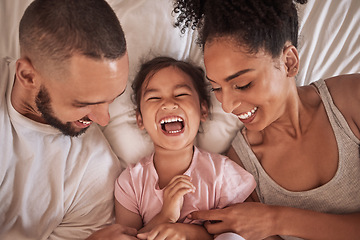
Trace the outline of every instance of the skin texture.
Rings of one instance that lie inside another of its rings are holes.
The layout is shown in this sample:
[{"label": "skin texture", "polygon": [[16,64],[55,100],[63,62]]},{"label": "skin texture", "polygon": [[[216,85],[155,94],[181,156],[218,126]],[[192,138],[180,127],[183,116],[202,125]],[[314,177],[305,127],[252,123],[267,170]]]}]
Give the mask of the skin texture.
[{"label": "skin texture", "polygon": [[[45,72],[41,72],[26,58],[19,59],[16,64],[16,77],[11,100],[14,107],[21,114],[35,121],[46,124],[49,124],[63,131],[66,135],[75,136],[83,132],[93,122],[97,123],[102,126],[106,126],[109,121],[108,105],[124,92],[126,86],[128,73],[128,59],[127,54],[116,60],[96,60],[80,55],[74,55],[59,71]],[[85,125],[77,120],[83,120],[87,122]],[[57,125],[48,120],[57,120]],[[67,130],[62,129],[63,126],[67,126]],[[48,117],[44,118],[47,113]]]},{"label": "skin texture", "polygon": [[[126,209],[117,200],[115,206],[117,223],[131,227],[139,230],[138,238],[151,240],[174,239],[212,239],[204,227],[192,224],[177,223],[183,204],[183,198],[185,194],[196,191],[189,176],[182,175],[188,168],[191,163],[193,152],[194,140],[199,128],[200,122],[206,120],[207,114],[207,105],[200,103],[199,97],[191,78],[186,74],[177,68],[172,66],[161,69],[143,83],[141,93],[140,110],[137,114],[137,122],[140,129],[145,129],[153,141],[155,150],[154,163],[159,179],[158,183],[160,188],[164,188],[164,202],[161,211],[148,223],[144,227],[141,216]],[[162,119],[176,116],[183,118],[183,132],[171,134],[164,132],[160,123]]]},{"label": "skin texture", "polygon": [[[315,88],[311,86],[296,87],[294,78],[299,68],[299,60],[296,48],[289,44],[285,44],[283,51],[279,58],[273,59],[263,51],[250,55],[242,48],[225,38],[219,38],[206,44],[204,48],[204,60],[207,72],[207,76],[211,83],[216,96],[221,103],[224,111],[239,116],[256,108],[255,113],[248,119],[240,119],[246,127],[246,137],[250,146],[268,175],[278,184],[289,191],[304,191],[316,188],[330,181],[335,175],[338,164],[338,151],[336,141],[322,102]],[[224,209],[196,212],[192,214],[193,219],[219,220],[223,222],[212,224],[207,224],[206,228],[210,233],[215,234],[226,231],[232,231],[238,233],[247,239],[262,239],[275,235],[290,235],[310,239],[356,239],[359,235],[360,213],[337,215],[327,214],[292,208],[276,206],[269,206],[256,202],[241,203]],[[360,78],[359,74],[335,77],[325,81],[332,95],[335,104],[341,111],[355,135],[359,138],[360,113],[352,107],[360,105]],[[241,160],[231,148],[227,156],[241,164]]]}]

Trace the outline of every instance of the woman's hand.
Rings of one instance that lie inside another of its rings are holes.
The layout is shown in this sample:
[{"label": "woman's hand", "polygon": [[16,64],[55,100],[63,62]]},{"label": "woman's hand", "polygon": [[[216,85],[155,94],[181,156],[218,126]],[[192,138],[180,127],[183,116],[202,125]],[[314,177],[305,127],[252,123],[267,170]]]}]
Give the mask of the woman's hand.
[{"label": "woman's hand", "polygon": [[185,175],[179,175],[174,177],[166,187],[165,186],[163,197],[163,206],[160,214],[163,218],[168,219],[168,222],[173,223],[177,222],[180,217],[180,212],[182,208],[183,204],[184,195],[195,191],[196,190],[194,186],[190,181],[190,177]]},{"label": "woman's hand", "polygon": [[277,234],[273,232],[276,213],[275,207],[270,206],[255,202],[246,202],[242,203],[236,204],[223,209],[219,209],[193,212],[190,216],[191,219],[198,220],[209,220],[204,224],[209,233],[214,234],[220,234],[226,232],[233,232],[238,234],[249,240],[266,239],[264,238]]}]

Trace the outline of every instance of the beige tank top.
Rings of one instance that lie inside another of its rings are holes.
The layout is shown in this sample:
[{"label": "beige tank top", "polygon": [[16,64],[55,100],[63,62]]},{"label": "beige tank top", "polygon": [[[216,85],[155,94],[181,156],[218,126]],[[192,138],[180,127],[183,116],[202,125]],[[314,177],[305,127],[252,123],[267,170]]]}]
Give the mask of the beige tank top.
[{"label": "beige tank top", "polygon": [[[334,177],[327,183],[317,188],[301,192],[294,192],[286,190],[273,181],[263,168],[247,143],[244,137],[244,129],[238,132],[232,144],[233,147],[243,163],[246,170],[253,174],[257,183],[256,191],[261,202],[265,204],[287,206],[323,212],[327,213],[340,214],[356,212],[360,212],[360,140],[354,135],[342,114],[334,104],[325,82],[322,79],[313,83],[318,90],[326,111],[335,135],[339,151],[339,162],[337,171]],[[300,239],[298,238],[281,236],[285,239]]]}]

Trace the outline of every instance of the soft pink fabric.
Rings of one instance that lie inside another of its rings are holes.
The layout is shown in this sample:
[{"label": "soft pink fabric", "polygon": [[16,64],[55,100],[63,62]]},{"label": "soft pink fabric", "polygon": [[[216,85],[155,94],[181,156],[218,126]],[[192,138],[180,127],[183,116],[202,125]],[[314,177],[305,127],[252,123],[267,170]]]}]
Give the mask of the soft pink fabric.
[{"label": "soft pink fabric", "polygon": [[[256,186],[253,176],[234,162],[226,157],[218,154],[214,154],[203,151],[195,147],[193,161],[189,168],[184,174],[190,176],[196,188],[196,192],[185,195],[180,218],[178,222],[183,222],[188,223],[193,221],[185,218],[189,213],[199,210],[205,210],[225,207],[232,204],[242,202],[249,196]],[[158,188],[158,176],[153,164],[153,155],[143,158],[140,162],[124,170],[117,180],[115,186],[115,197],[119,203],[129,210],[142,216],[143,221],[145,226],[161,209],[163,204],[163,190]]]}]

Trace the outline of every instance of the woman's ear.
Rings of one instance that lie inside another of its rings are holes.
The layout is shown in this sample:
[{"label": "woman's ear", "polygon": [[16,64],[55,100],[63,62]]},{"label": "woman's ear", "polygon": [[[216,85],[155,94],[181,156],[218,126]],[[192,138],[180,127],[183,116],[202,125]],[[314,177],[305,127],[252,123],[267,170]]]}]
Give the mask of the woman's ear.
[{"label": "woman's ear", "polygon": [[296,76],[299,71],[299,59],[298,52],[295,46],[291,45],[287,46],[286,46],[283,51],[283,60],[285,64],[286,67],[285,68],[287,72],[287,76],[289,77],[293,77]]},{"label": "woman's ear", "polygon": [[143,122],[142,116],[140,111],[138,110],[136,110],[136,118],[137,124],[139,128],[139,129],[144,130],[145,128]]},{"label": "woman's ear", "polygon": [[33,89],[37,88],[38,83],[36,81],[36,77],[37,73],[29,59],[25,58],[21,58],[17,60],[16,65],[16,78],[23,87],[27,89]]},{"label": "woman's ear", "polygon": [[200,114],[201,112],[200,120],[203,122],[205,122],[208,116],[209,109],[208,105],[204,100],[200,105]]}]

